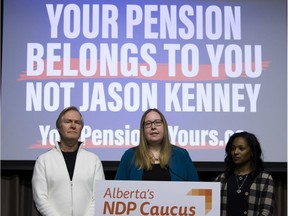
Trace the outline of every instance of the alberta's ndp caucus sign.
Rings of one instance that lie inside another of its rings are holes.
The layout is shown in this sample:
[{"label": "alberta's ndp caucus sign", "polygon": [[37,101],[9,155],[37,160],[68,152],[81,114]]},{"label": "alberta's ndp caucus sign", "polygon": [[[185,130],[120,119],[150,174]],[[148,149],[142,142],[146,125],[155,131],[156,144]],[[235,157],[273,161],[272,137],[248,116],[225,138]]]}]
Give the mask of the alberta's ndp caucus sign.
[{"label": "alberta's ndp caucus sign", "polygon": [[220,183],[216,182],[171,182],[149,181],[109,181],[98,181],[96,188],[96,207],[95,216],[114,215],[122,215],[137,216],[141,215],[154,216],[205,216],[220,216]]}]

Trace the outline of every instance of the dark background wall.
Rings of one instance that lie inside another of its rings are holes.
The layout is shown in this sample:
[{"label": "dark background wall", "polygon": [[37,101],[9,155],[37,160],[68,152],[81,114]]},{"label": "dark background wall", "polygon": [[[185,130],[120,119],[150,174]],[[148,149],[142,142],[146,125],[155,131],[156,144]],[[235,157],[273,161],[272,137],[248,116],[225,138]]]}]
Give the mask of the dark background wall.
[{"label": "dark background wall", "polygon": [[[33,203],[31,185],[31,180],[33,172],[33,168],[35,161],[1,161],[1,215],[6,216],[37,216],[39,215],[35,209]],[[274,216],[287,216],[287,163],[265,163],[266,170],[273,176],[275,184],[276,206],[276,210]],[[224,163],[215,162],[209,162],[205,163],[201,162],[196,162],[195,165],[199,173],[200,181],[212,181],[218,174],[224,170]],[[115,161],[103,162],[104,171],[107,180],[113,180],[119,163]]]}]

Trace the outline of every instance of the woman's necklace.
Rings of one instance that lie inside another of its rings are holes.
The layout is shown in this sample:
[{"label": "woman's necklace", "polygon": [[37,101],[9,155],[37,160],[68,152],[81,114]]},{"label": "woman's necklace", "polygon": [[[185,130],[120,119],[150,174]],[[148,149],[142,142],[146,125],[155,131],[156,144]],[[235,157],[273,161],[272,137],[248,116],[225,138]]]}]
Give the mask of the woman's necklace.
[{"label": "woman's necklace", "polygon": [[150,153],[150,157],[154,164],[155,163],[159,163],[160,161],[160,154],[159,156],[160,152],[150,150],[149,155]]},{"label": "woman's necklace", "polygon": [[159,158],[157,158],[153,155],[152,157],[153,161],[158,162],[159,160]]},{"label": "woman's necklace", "polygon": [[159,163],[160,159],[159,161],[159,157],[155,157],[153,153],[152,154],[151,152],[150,157],[153,163]]},{"label": "woman's necklace", "polygon": [[241,189],[246,180],[248,176],[248,173],[246,176],[240,186],[239,185],[238,178],[236,174],[235,175],[235,176],[237,184],[238,189],[236,191],[239,195],[241,193]]}]

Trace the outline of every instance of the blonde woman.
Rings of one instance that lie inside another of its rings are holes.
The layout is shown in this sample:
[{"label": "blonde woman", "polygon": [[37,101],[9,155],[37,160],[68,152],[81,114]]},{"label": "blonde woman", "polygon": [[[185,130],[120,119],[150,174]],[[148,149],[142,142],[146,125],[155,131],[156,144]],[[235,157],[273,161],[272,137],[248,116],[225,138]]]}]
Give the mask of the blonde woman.
[{"label": "blonde woman", "polygon": [[186,149],[181,148],[171,144],[170,141],[168,131],[168,126],[164,115],[157,109],[149,109],[142,116],[140,124],[140,142],[138,146],[128,149],[122,156],[115,178],[117,180],[131,180],[176,181],[198,181],[199,179],[197,171]]}]

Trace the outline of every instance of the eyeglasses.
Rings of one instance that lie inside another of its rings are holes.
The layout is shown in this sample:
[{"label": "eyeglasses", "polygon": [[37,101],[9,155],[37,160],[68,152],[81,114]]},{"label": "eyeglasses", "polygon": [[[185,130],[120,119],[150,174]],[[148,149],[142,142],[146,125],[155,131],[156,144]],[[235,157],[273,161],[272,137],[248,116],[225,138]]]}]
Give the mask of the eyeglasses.
[{"label": "eyeglasses", "polygon": [[161,119],[157,119],[153,121],[148,121],[144,122],[144,128],[147,128],[145,129],[152,127],[152,125],[153,123],[155,127],[158,127],[162,125],[163,121]]}]

